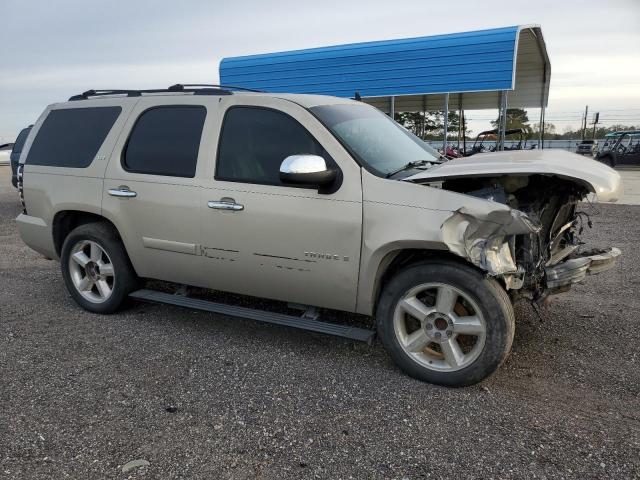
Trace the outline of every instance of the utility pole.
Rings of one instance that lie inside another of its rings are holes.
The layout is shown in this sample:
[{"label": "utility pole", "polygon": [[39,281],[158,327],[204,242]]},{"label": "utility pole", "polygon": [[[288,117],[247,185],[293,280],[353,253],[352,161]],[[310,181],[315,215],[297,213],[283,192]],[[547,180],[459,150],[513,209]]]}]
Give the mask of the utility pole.
[{"label": "utility pole", "polygon": [[599,112],[596,112],[594,115],[593,130],[592,135],[592,139],[595,139],[596,129],[596,125],[598,124],[599,120]]},{"label": "utility pole", "polygon": [[588,114],[588,104],[585,109],[584,119],[582,131],[582,140],[584,140],[586,135],[586,131]]}]

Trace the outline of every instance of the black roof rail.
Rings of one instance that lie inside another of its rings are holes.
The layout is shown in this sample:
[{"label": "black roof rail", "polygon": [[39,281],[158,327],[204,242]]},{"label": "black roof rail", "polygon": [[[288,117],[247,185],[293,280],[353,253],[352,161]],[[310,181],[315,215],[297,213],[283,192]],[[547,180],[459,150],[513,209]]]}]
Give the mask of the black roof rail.
[{"label": "black roof rail", "polygon": [[169,87],[169,90],[174,91],[184,91],[185,88],[201,87],[216,88],[226,89],[260,93],[264,93],[264,90],[253,89],[244,87],[228,85],[206,84],[176,84]]},{"label": "black roof rail", "polygon": [[217,85],[191,84],[186,85],[176,84],[167,88],[153,89],[142,89],[138,90],[128,89],[93,89],[85,91],[81,94],[70,97],[69,101],[85,100],[93,97],[115,95],[125,95],[128,97],[138,97],[144,94],[158,93],[177,92],[192,93],[195,95],[232,95],[231,88],[246,90],[241,87],[230,87],[224,88]]},{"label": "black roof rail", "polygon": [[136,90],[118,90],[114,89],[102,90],[96,90],[92,89],[86,91],[81,94],[70,97],[69,101],[88,99],[89,97],[105,95],[125,94],[130,97],[139,96],[141,95],[140,91]]}]

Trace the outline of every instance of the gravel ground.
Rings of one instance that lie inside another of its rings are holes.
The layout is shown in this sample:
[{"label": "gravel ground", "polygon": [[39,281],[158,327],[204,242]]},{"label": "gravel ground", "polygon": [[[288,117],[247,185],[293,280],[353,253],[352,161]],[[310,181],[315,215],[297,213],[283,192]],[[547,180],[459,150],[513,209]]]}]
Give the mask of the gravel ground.
[{"label": "gravel ground", "polygon": [[[518,326],[511,356],[497,374],[477,387],[448,389],[411,380],[395,367],[380,345],[372,347],[339,339],[227,317],[141,303],[118,315],[98,316],[80,310],[65,291],[57,263],[43,259],[22,244],[13,221],[19,210],[15,192],[9,185],[8,166],[0,169],[0,478],[162,478],[522,478],[640,478],[640,388],[639,359],[640,206],[600,206],[588,239],[595,244],[617,244],[625,253],[617,270],[591,279],[546,307],[542,323],[528,305],[517,305]],[[149,462],[123,473],[123,466],[134,459]]]}]

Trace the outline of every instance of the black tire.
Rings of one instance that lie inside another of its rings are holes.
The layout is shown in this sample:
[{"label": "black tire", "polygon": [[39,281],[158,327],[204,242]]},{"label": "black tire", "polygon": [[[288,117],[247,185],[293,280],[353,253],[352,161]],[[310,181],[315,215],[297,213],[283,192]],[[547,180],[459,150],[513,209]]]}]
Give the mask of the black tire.
[{"label": "black tire", "polygon": [[612,154],[608,154],[599,158],[600,161],[606,165],[611,166],[609,167],[615,168],[616,164],[614,157]]},{"label": "black tire", "polygon": [[[70,232],[64,241],[61,253],[61,271],[67,289],[76,303],[86,310],[96,313],[108,314],[117,311],[126,303],[129,294],[139,287],[139,281],[117,232],[113,227],[105,222],[97,222],[80,225]],[[70,264],[70,254],[75,245],[82,241],[89,241],[96,242],[107,254],[113,266],[114,276],[113,288],[108,299],[100,303],[93,302],[82,296],[76,287],[71,277]]]},{"label": "black tire", "polygon": [[[471,385],[481,381],[494,373],[507,357],[510,351],[515,331],[515,317],[512,304],[506,292],[494,279],[488,278],[470,266],[451,261],[437,260],[412,265],[401,271],[386,284],[379,299],[376,314],[377,331],[385,347],[396,364],[406,373],[412,377],[431,383],[448,386],[459,387]],[[430,369],[419,363],[403,350],[394,330],[394,312],[398,303],[408,291],[417,286],[431,282],[435,282],[451,285],[475,302],[484,317],[486,325],[485,342],[477,358],[470,364],[459,370],[447,372]]]}]

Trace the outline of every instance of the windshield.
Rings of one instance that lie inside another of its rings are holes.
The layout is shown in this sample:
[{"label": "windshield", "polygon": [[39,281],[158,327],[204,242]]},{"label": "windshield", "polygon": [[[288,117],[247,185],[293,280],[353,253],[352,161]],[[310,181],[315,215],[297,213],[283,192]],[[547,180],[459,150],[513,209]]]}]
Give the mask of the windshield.
[{"label": "windshield", "polygon": [[393,121],[385,114],[373,107],[366,105],[329,105],[313,107],[310,109],[331,132],[342,141],[351,152],[360,161],[382,176],[401,169],[410,162],[423,162],[440,163],[439,155],[423,141]]}]

